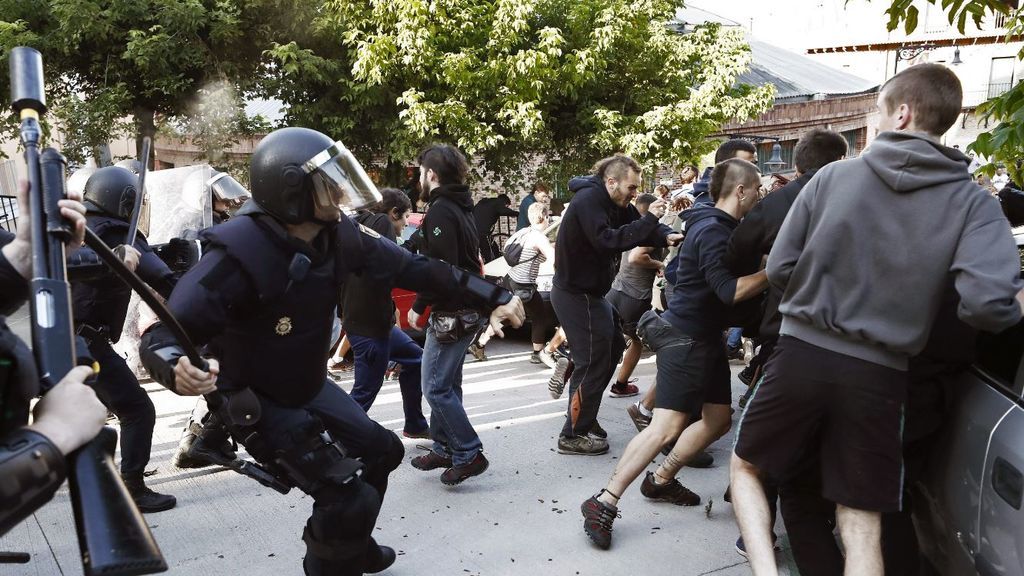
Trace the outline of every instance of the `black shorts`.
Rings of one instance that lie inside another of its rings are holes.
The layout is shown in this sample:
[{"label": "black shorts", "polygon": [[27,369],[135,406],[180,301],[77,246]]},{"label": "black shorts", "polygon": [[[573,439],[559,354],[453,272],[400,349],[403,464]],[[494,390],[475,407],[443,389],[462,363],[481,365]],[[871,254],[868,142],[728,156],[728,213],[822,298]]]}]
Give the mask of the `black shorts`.
[{"label": "black shorts", "polygon": [[652,307],[650,299],[644,300],[635,298],[613,288],[609,291],[605,297],[615,310],[621,320],[623,333],[633,339],[637,339],[637,325],[642,315],[647,311],[652,309]]},{"label": "black shorts", "polygon": [[651,310],[643,316],[638,330],[645,342],[657,355],[657,382],[655,407],[689,414],[700,413],[703,404],[731,405],[731,376],[724,342],[720,336],[715,338],[692,338],[681,332]]},{"label": "black shorts", "polygon": [[902,488],[902,425],[908,373],[860,359],[830,351],[789,336],[782,336],[765,369],[765,377],[757,385],[737,428],[735,453],[777,482],[789,481],[816,452],[820,459],[823,497],[834,502],[854,509],[883,512],[900,511]]}]

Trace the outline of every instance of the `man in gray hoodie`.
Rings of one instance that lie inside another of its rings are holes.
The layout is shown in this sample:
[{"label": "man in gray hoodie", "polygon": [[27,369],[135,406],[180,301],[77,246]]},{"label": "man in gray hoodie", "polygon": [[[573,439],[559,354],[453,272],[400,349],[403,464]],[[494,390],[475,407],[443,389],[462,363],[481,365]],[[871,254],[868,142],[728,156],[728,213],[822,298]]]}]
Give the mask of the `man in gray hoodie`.
[{"label": "man in gray hoodie", "polygon": [[961,110],[962,89],[956,75],[940,64],[923,64],[911,67],[888,81],[879,93],[880,135],[861,157],[829,164],[820,170],[797,197],[766,264],[770,284],[782,292],[780,341],[739,425],[731,468],[733,502],[753,571],[756,575],[777,574],[770,533],[768,507],[760,483],[760,474],[784,482],[810,449],[820,452],[823,496],[837,504],[837,519],[846,552],[846,574],[881,575],[880,513],[900,510],[902,482],[901,441],[902,407],[906,396],[908,359],[923,349],[950,278],[960,297],[958,317],[975,328],[996,332],[1015,325],[1021,318],[1024,305],[1018,253],[997,201],[969,180],[967,156],[938,142]]}]

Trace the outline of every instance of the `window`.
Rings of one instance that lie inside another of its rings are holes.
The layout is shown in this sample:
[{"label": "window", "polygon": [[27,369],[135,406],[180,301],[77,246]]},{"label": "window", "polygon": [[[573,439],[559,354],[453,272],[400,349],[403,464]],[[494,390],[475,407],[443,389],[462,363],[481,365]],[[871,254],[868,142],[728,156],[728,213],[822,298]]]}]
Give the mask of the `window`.
[{"label": "window", "polygon": [[990,99],[998,96],[1006,92],[1012,87],[1014,79],[1014,66],[1016,61],[1016,57],[1000,57],[991,59],[989,82],[987,92],[987,98]]},{"label": "window", "polygon": [[999,334],[995,334],[983,332],[979,334],[976,343],[976,349],[977,355],[975,365],[992,378],[1003,388],[1018,397],[1024,385],[1024,371],[1020,370],[1021,359],[1024,354],[1024,320],[1015,326]]},{"label": "window", "polygon": [[[758,167],[762,174],[767,175],[773,172],[766,164],[771,157],[772,149],[775,143],[774,141],[766,141],[757,144],[757,161]],[[774,170],[777,173],[783,173],[793,169],[793,154],[796,144],[796,140],[780,141],[781,152],[780,156],[785,165]]]}]

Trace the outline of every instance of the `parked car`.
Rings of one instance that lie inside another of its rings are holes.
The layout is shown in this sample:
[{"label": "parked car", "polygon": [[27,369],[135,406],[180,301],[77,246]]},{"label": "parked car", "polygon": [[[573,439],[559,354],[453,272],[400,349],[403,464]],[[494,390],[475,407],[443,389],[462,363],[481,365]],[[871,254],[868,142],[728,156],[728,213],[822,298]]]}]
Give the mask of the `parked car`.
[{"label": "parked car", "polygon": [[[915,502],[915,520],[923,553],[936,572],[943,575],[1018,576],[1024,574],[1024,513],[1021,508],[1024,497],[1024,386],[1024,326],[1024,322],[1000,334],[981,333],[977,341],[977,359],[972,367],[960,375],[952,387],[951,411],[947,416],[922,481],[913,487]],[[1013,230],[1024,264],[1024,227]]]}]

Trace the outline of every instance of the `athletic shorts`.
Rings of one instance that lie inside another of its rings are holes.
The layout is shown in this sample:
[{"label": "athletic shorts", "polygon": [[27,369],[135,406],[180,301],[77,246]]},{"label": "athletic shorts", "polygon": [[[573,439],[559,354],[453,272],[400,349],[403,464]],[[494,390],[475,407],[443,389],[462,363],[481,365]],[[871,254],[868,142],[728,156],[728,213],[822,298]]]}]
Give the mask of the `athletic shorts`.
[{"label": "athletic shorts", "polygon": [[652,309],[652,307],[650,299],[644,300],[635,298],[616,289],[612,289],[607,293],[606,298],[615,310],[621,320],[623,333],[632,339],[637,339],[637,325],[642,315],[647,311]]},{"label": "athletic shorts", "polygon": [[900,510],[902,503],[902,424],[908,377],[905,372],[821,348],[784,334],[765,368],[765,376],[757,385],[737,428],[735,453],[777,482],[788,482],[817,451],[820,461],[823,497],[836,503],[859,510],[892,512]]},{"label": "athletic shorts", "polygon": [[713,338],[691,338],[663,319],[652,310],[642,316],[638,330],[645,343],[657,354],[657,384],[655,400],[655,407],[690,414],[699,414],[704,404],[731,405],[731,376],[724,342],[721,337]]}]

